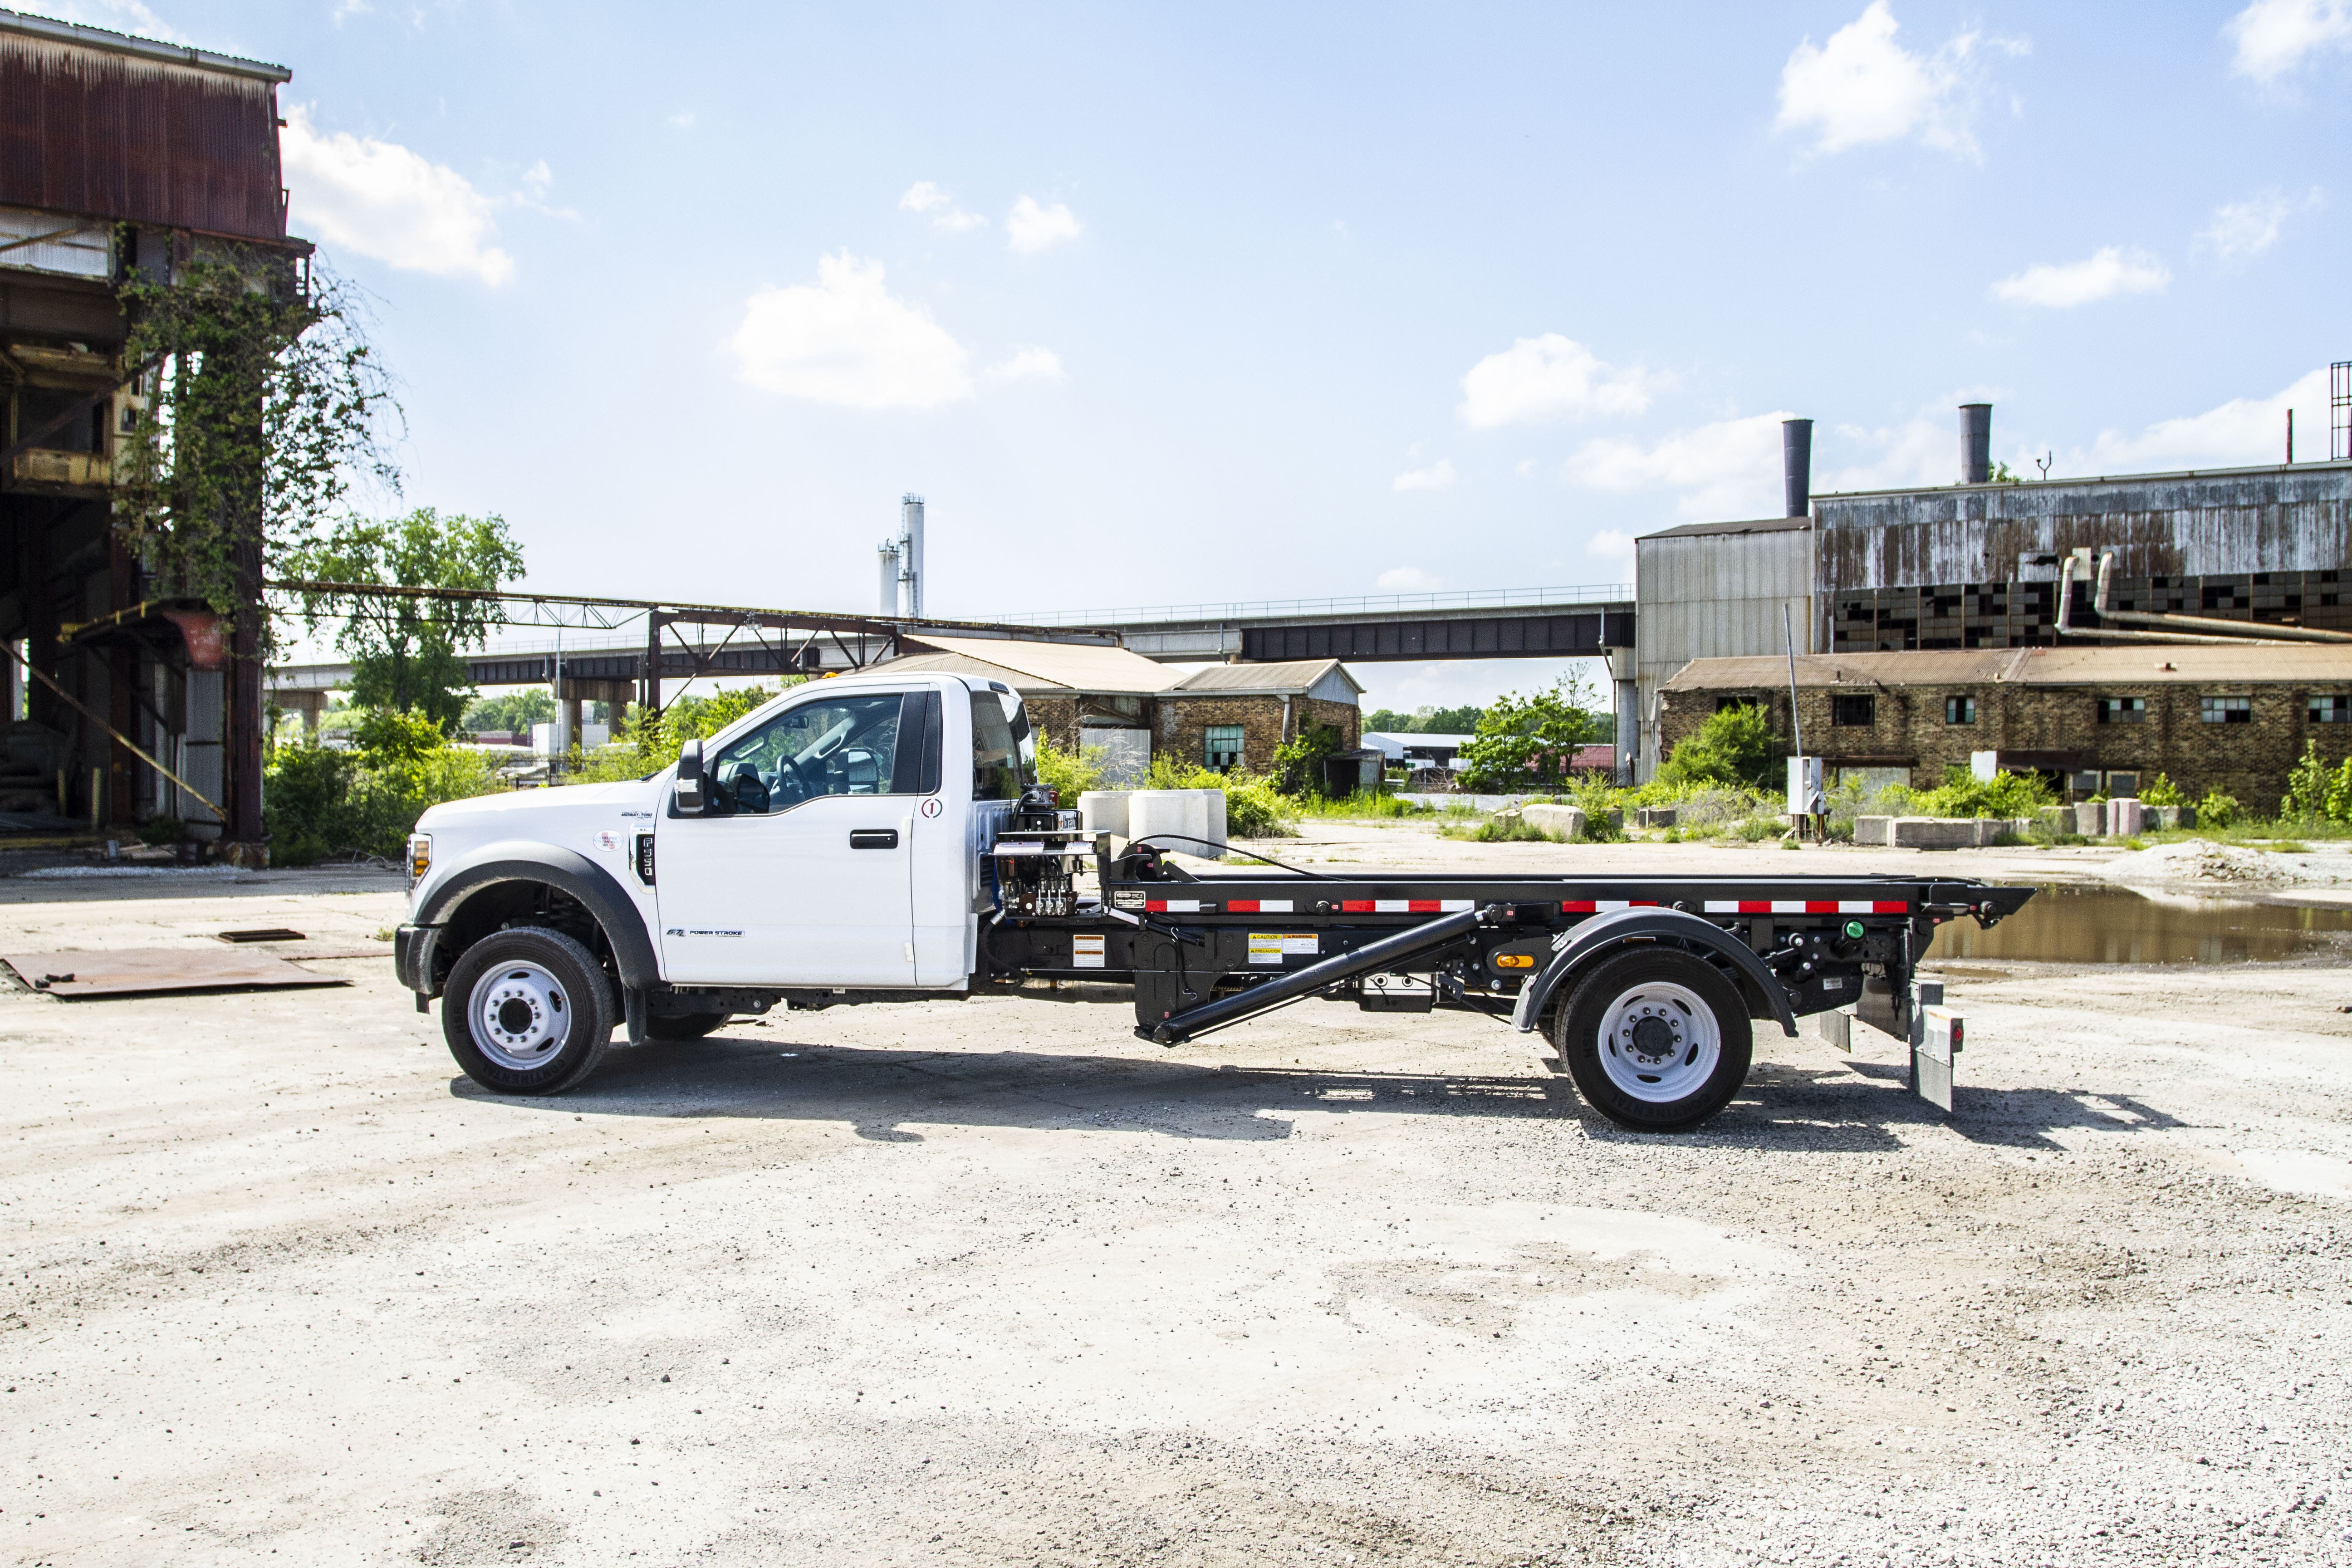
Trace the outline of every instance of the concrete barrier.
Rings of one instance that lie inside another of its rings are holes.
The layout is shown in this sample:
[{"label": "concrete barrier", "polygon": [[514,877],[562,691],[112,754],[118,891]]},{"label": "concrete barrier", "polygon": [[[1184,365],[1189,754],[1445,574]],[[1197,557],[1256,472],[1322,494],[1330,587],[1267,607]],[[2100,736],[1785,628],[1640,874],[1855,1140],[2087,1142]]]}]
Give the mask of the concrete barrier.
[{"label": "concrete barrier", "polygon": [[1889,847],[1892,843],[1892,825],[1895,819],[1887,816],[1864,816],[1856,817],[1853,842],[1859,847]]},{"label": "concrete barrier", "polygon": [[2145,807],[2137,798],[2118,797],[2107,802],[2107,833],[2114,837],[2131,837],[2145,830]]},{"label": "concrete barrier", "polygon": [[2189,805],[2167,805],[2143,808],[2154,815],[2154,827],[2165,829],[2194,828],[2196,825],[2196,807]]},{"label": "concrete barrier", "polygon": [[[1127,804],[1129,837],[1138,841],[1160,834],[1176,836],[1162,841],[1162,847],[1170,852],[1220,859],[1227,844],[1221,833],[1211,833],[1212,826],[1223,829],[1223,791],[1215,790],[1130,791]],[[1209,803],[1209,796],[1216,797],[1217,808],[1213,824]]]},{"label": "concrete barrier", "polygon": [[2105,801],[2084,801],[2074,805],[2075,832],[2085,837],[2100,837],[2105,836]]},{"label": "concrete barrier", "polygon": [[1674,826],[1677,825],[1678,808],[1672,806],[1649,806],[1637,808],[1637,826],[1643,828],[1662,828]]},{"label": "concrete barrier", "polygon": [[2071,805],[2051,805],[2038,808],[2035,819],[2035,824],[2053,835],[2075,833],[2076,829],[2076,814]]},{"label": "concrete barrier", "polygon": [[1134,791],[1089,791],[1082,793],[1077,803],[1081,816],[1081,826],[1088,832],[1108,832],[1121,838],[1129,837],[1129,799]]},{"label": "concrete barrier", "polygon": [[1979,831],[1976,820],[1920,817],[1898,817],[1891,819],[1892,847],[1941,850],[1977,847]]},{"label": "concrete barrier", "polygon": [[1519,808],[1519,816],[1528,825],[1570,841],[1580,840],[1584,836],[1586,816],[1581,809],[1573,805],[1529,804]]}]

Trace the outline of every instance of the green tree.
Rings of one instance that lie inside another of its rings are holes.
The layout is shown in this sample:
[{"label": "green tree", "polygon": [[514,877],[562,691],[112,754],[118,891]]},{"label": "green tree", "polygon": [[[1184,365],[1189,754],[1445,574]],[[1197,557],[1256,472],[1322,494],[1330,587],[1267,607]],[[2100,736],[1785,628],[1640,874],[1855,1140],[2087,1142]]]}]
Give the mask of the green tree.
[{"label": "green tree", "polygon": [[1581,676],[1573,672],[1561,675],[1551,688],[1525,696],[1507,692],[1479,716],[1473,739],[1458,753],[1466,764],[1464,780],[1474,789],[1512,791],[1561,786],[1570,780],[1576,748],[1609,734],[1607,717],[1595,710],[1596,692]]},{"label": "green tree", "polygon": [[1716,711],[1696,731],[1679,742],[1657,772],[1658,780],[1671,785],[1720,784],[1768,789],[1781,782],[1780,774],[1790,746],[1775,729],[1767,709],[1744,702]]},{"label": "green tree", "polygon": [[1444,708],[1424,705],[1408,715],[1386,709],[1375,710],[1365,718],[1362,724],[1367,732],[1473,734],[1486,710],[1475,704]]},{"label": "green tree", "polygon": [[556,702],[551,691],[537,688],[527,689],[478,700],[466,709],[462,721],[463,729],[475,732],[527,732],[532,724],[553,721],[556,714]]},{"label": "green tree", "polygon": [[323,618],[341,618],[336,645],[352,659],[354,704],[423,713],[446,731],[457,729],[472,695],[465,649],[479,647],[504,616],[492,595],[523,572],[522,552],[501,517],[440,516],[433,508],[421,508],[404,518],[382,521],[350,519],[328,539],[294,552],[288,569],[302,581],[459,591],[482,597],[373,596],[315,591],[303,594],[303,612],[313,631]]}]

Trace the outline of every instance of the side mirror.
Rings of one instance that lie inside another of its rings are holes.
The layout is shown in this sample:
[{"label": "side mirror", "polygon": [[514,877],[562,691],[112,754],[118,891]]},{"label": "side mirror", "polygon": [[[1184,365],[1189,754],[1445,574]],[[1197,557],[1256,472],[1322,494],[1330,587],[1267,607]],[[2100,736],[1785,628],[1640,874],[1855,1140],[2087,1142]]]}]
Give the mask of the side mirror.
[{"label": "side mirror", "polygon": [[684,742],[676,773],[676,804],[681,815],[701,815],[706,807],[706,799],[701,740],[693,739]]}]

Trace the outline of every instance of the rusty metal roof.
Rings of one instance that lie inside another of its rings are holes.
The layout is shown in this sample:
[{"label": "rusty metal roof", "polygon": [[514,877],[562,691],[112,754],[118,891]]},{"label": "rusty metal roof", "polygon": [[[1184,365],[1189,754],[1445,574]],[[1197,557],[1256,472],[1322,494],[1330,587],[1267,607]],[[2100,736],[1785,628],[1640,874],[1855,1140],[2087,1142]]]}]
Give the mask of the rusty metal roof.
[{"label": "rusty metal roof", "polygon": [[283,68],[11,13],[0,13],[0,205],[37,208],[80,216],[141,223],[267,242],[285,239],[285,206],[279,160],[275,89],[291,75]]},{"label": "rusty metal roof", "polygon": [[[1989,685],[1992,684],[2135,686],[2158,684],[2239,685],[2326,682],[2352,684],[2352,645],[2263,646],[2149,645],[2127,647],[2074,647],[1962,650],[1926,650],[1797,657],[1796,684],[1802,688]],[[1785,655],[1693,659],[1661,687],[1666,691],[1789,688],[1790,668]]]}]

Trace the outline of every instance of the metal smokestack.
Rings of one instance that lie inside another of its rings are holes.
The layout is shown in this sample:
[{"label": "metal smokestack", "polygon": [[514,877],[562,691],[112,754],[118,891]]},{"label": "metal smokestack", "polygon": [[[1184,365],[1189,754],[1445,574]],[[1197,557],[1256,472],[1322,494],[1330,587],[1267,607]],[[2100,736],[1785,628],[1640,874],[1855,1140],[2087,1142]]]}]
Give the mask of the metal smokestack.
[{"label": "metal smokestack", "polygon": [[924,615],[925,602],[923,563],[923,548],[925,520],[925,502],[921,496],[908,493],[902,496],[902,517],[899,544],[902,556],[900,581],[906,584],[905,610],[909,616],[919,618]]},{"label": "metal smokestack", "polygon": [[878,584],[878,609],[882,618],[895,618],[898,614],[900,555],[896,541],[886,541],[877,546],[879,566]]},{"label": "metal smokestack", "polygon": [[1987,402],[1959,405],[1963,467],[1962,484],[1978,485],[1989,482],[1990,476],[1990,448],[1991,405]]},{"label": "metal smokestack", "polygon": [[1784,486],[1784,518],[1808,517],[1810,510],[1810,467],[1813,421],[1808,417],[1783,420]]}]

